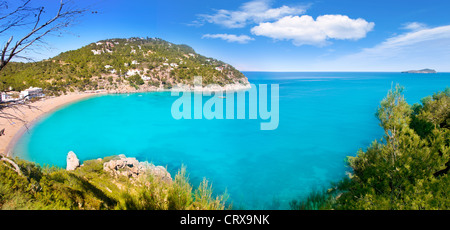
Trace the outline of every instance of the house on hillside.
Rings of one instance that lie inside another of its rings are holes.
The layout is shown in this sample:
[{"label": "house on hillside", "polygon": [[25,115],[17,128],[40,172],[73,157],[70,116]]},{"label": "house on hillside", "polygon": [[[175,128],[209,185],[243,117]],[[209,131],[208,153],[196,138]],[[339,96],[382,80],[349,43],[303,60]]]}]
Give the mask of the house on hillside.
[{"label": "house on hillside", "polygon": [[44,96],[42,88],[34,87],[30,87],[30,88],[20,92],[19,96],[21,99],[25,99],[25,100],[38,97],[44,97]]},{"label": "house on hillside", "polygon": [[102,50],[90,50],[92,51],[94,55],[98,55],[102,54]]},{"label": "house on hillside", "polygon": [[111,42],[106,42],[106,45],[110,47],[114,47],[114,44]]},{"label": "house on hillside", "polygon": [[14,96],[14,93],[10,92],[6,93],[8,92],[1,92],[0,102],[4,103],[9,102],[15,101],[19,98],[15,98]]},{"label": "house on hillside", "polygon": [[126,74],[126,77],[128,77],[136,75],[141,75],[141,71],[137,69],[131,69],[133,70],[128,70]]},{"label": "house on hillside", "polygon": [[142,80],[147,81],[151,80],[151,77],[143,75],[142,77],[141,75]]}]

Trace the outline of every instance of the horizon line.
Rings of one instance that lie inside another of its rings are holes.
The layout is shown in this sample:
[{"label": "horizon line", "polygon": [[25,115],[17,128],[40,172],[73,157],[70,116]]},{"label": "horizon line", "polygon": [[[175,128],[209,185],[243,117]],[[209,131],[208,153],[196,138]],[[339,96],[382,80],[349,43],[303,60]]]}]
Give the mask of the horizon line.
[{"label": "horizon line", "polygon": [[[349,70],[341,71],[343,70],[338,71],[330,70],[312,70],[314,71],[308,70],[292,70],[286,71],[288,70],[238,70],[241,72],[275,72],[273,73],[280,72],[294,72],[313,73],[334,73],[338,72],[347,73],[401,73],[405,71],[382,71],[376,70],[370,71],[372,70],[367,70],[355,71]],[[437,70],[437,73],[450,73],[450,69],[449,71],[442,71],[438,72]],[[412,74],[434,74],[432,73],[409,73]]]}]

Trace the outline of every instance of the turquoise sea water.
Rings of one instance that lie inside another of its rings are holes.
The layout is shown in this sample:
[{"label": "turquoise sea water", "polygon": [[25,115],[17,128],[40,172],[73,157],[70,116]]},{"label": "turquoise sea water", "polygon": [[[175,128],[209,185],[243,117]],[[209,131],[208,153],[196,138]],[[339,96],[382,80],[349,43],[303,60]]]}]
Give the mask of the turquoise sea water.
[{"label": "turquoise sea water", "polygon": [[[345,164],[346,156],[354,156],[358,149],[367,147],[373,140],[381,138],[383,133],[374,114],[380,102],[392,86],[398,83],[405,87],[405,97],[410,104],[420,102],[421,98],[445,89],[450,83],[450,74],[444,73],[430,75],[389,73],[294,73],[244,72],[252,84],[279,84],[279,127],[274,131],[260,131],[261,120],[244,119],[222,120],[175,120],[171,114],[171,105],[178,97],[171,96],[169,92],[110,95],[94,97],[65,107],[45,117],[20,139],[14,150],[17,156],[39,163],[65,167],[67,152],[74,151],[81,161],[120,154],[166,166],[173,177],[183,163],[187,168],[191,181],[196,187],[205,176],[211,183],[216,193],[227,191],[234,208],[255,209],[288,209],[290,200],[305,196],[312,190],[328,186],[330,182],[340,180],[348,169]],[[210,98],[205,95],[203,102]]]}]

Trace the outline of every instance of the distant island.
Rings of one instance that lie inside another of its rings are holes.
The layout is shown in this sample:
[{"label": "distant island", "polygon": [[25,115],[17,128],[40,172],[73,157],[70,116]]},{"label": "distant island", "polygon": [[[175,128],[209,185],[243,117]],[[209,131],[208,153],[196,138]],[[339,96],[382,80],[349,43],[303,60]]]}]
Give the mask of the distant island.
[{"label": "distant island", "polygon": [[412,70],[401,72],[404,73],[417,73],[426,74],[433,73],[437,73],[436,70],[430,69],[424,69],[420,70]]}]

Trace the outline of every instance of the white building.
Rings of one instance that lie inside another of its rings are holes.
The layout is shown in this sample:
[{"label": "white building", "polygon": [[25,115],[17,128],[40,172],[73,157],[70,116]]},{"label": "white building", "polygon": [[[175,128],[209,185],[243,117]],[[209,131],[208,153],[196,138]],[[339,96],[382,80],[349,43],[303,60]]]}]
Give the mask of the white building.
[{"label": "white building", "polygon": [[8,102],[16,100],[9,94],[4,92],[3,93],[2,91],[1,96],[0,102]]},{"label": "white building", "polygon": [[8,96],[5,92],[1,92],[0,102],[5,102],[7,100],[7,96]]},{"label": "white building", "polygon": [[90,50],[92,51],[94,55],[98,55],[102,54],[102,50]]},{"label": "white building", "polygon": [[114,44],[111,42],[106,42],[106,45],[112,47],[114,47]]},{"label": "white building", "polygon": [[136,75],[141,75],[141,71],[137,69],[132,69],[134,70],[128,70],[126,74],[127,78],[128,77]]},{"label": "white building", "polygon": [[30,87],[30,88],[20,92],[19,97],[22,99],[29,99],[37,97],[41,97],[45,96],[42,89],[37,87]]},{"label": "white building", "polygon": [[151,77],[147,76],[143,75],[145,76],[141,76],[142,80],[147,81],[151,80]]},{"label": "white building", "polygon": [[134,60],[130,63],[134,65],[140,64],[135,60]]}]

